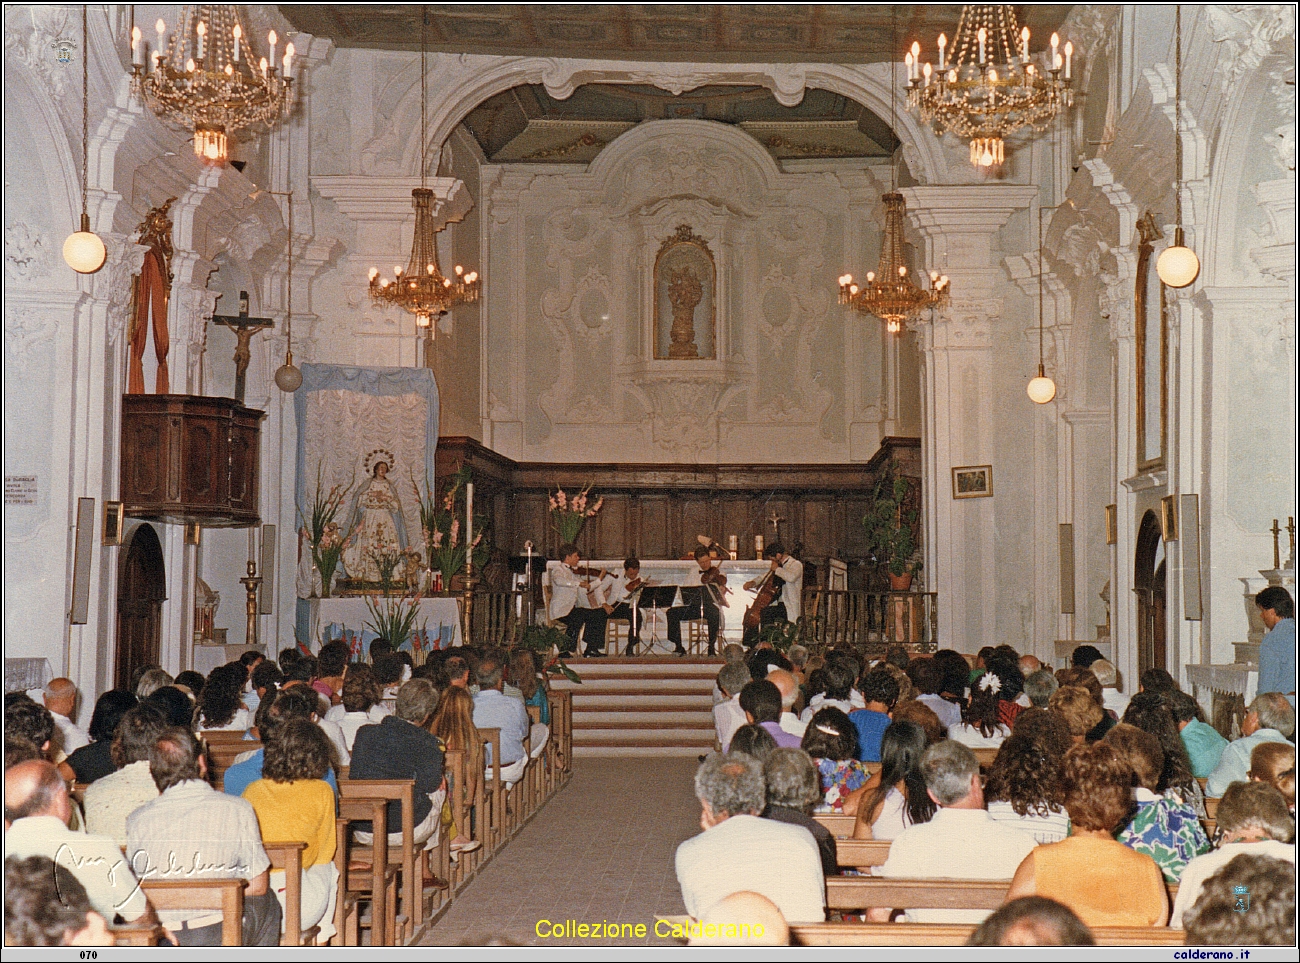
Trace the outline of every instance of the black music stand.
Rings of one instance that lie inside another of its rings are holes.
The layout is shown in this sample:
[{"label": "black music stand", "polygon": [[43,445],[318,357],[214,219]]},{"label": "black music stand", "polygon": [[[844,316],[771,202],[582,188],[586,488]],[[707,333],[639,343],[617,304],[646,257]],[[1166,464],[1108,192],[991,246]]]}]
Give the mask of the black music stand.
[{"label": "black music stand", "polygon": [[655,616],[652,620],[652,628],[651,637],[645,643],[647,653],[652,652],[655,639],[654,634],[658,619],[657,614],[659,610],[666,610],[673,607],[673,603],[678,591],[678,585],[649,585],[642,588],[637,604],[638,609],[650,608],[655,612]]}]

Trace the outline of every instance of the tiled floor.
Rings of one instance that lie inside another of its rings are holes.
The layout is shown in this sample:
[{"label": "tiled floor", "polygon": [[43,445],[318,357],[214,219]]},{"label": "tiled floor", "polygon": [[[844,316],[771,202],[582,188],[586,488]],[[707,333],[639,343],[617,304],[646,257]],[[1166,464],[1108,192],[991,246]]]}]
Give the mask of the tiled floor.
[{"label": "tiled floor", "polygon": [[[422,945],[478,945],[490,941],[508,945],[672,945],[653,936],[655,914],[684,914],[673,861],[676,845],[699,832],[699,807],[691,784],[698,764],[694,758],[584,758],[576,760],[571,781],[456,899],[444,917],[425,935]],[[562,929],[564,922],[645,924],[646,937],[613,939],[543,938],[537,934],[542,919]]]}]

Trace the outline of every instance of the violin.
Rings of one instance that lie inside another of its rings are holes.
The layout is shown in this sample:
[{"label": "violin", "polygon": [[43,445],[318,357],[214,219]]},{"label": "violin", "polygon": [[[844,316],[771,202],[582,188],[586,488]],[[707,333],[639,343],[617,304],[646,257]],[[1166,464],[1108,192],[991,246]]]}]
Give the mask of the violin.
[{"label": "violin", "polygon": [[706,586],[717,603],[725,606],[725,600],[730,591],[727,587],[727,576],[717,568],[711,566],[709,569],[701,571],[700,578],[701,585]]}]

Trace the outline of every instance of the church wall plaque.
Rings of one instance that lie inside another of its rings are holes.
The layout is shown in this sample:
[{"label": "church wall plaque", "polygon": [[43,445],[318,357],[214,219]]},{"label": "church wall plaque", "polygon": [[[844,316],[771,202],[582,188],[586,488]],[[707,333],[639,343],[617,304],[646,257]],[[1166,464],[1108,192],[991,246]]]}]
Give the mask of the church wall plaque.
[{"label": "church wall plaque", "polygon": [[177,523],[197,523],[207,527],[239,527],[258,523],[259,436],[263,412],[242,406],[233,399],[195,396],[134,394],[123,396],[120,495],[127,516]]}]

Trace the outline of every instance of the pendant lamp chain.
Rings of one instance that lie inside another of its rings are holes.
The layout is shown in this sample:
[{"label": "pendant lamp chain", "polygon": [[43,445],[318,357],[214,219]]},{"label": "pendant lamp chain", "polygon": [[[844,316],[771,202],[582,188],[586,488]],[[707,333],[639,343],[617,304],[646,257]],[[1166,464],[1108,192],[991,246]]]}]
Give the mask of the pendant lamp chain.
[{"label": "pendant lamp chain", "polygon": [[73,270],[83,274],[90,274],[99,270],[105,262],[107,253],[103,241],[91,230],[88,212],[88,78],[89,74],[88,7],[82,6],[82,145],[81,210],[78,228],[65,240],[62,251],[63,259]]},{"label": "pendant lamp chain", "polygon": [[1163,251],[1157,259],[1156,267],[1157,273],[1163,283],[1172,288],[1184,288],[1191,284],[1199,274],[1200,262],[1194,251],[1185,245],[1181,196],[1183,188],[1183,144],[1181,134],[1181,119],[1183,108],[1181,92],[1182,54],[1181,5],[1175,7],[1175,94],[1174,117],[1175,149],[1175,222],[1174,243]]}]

